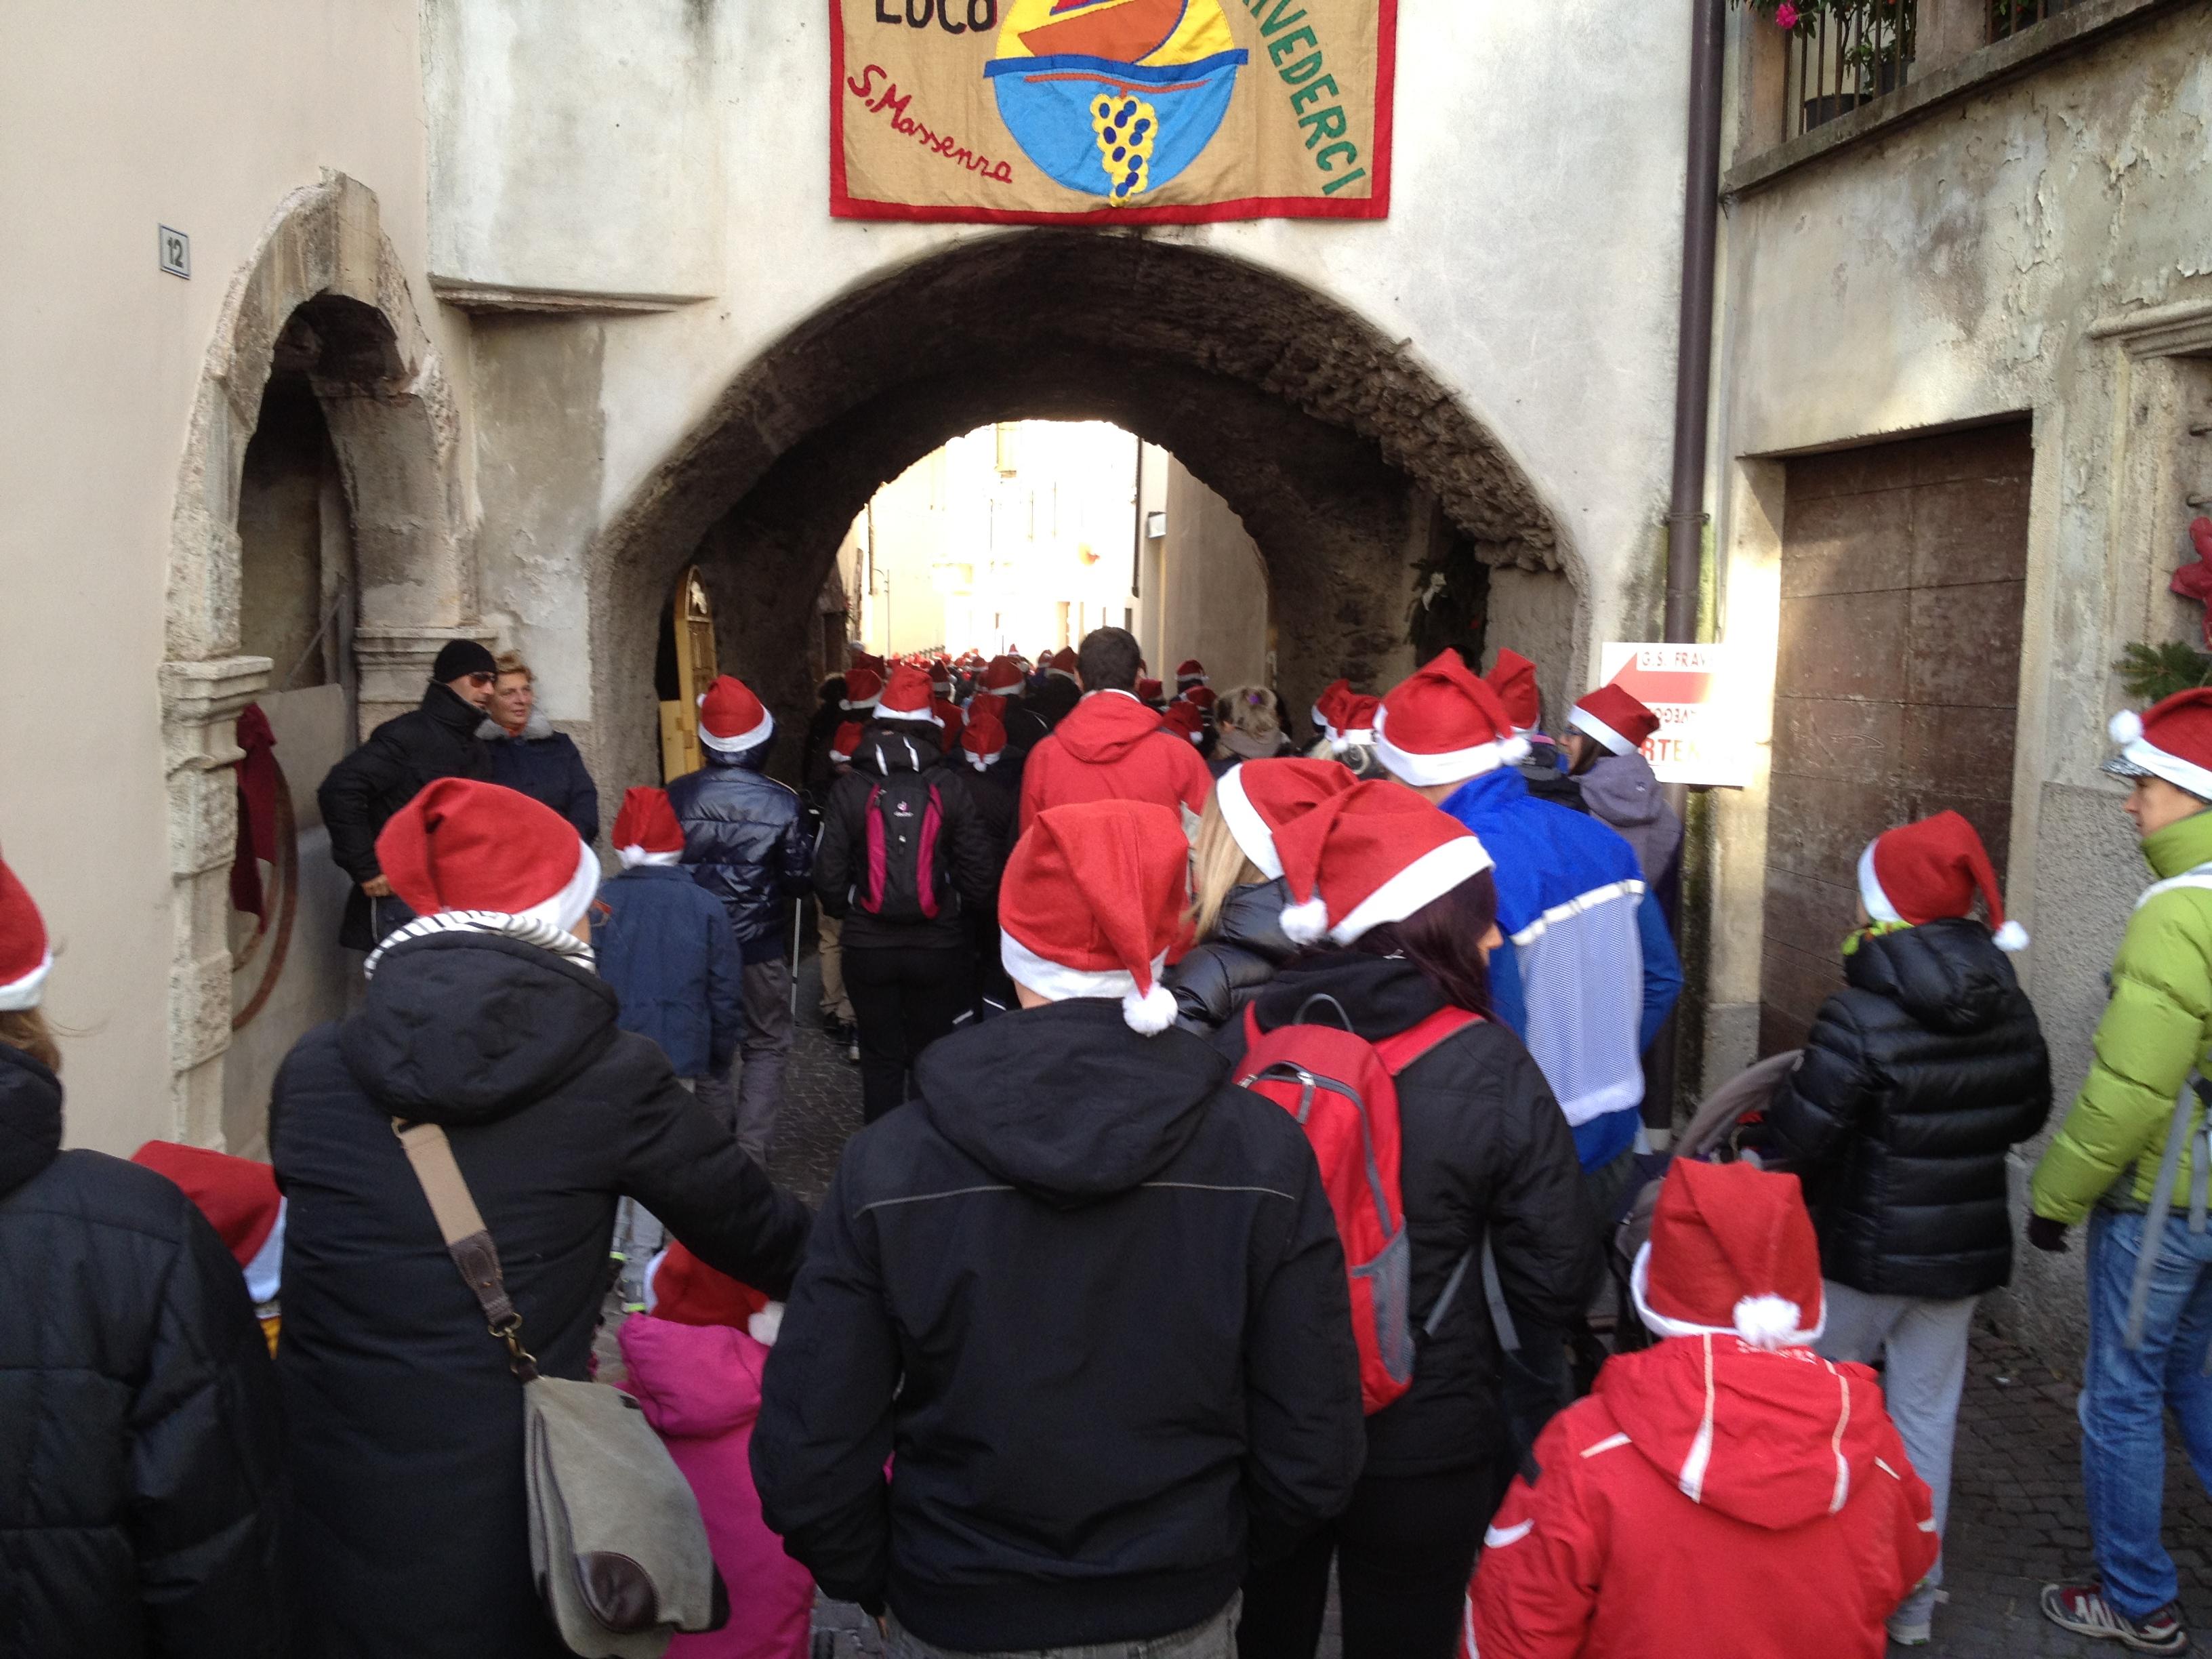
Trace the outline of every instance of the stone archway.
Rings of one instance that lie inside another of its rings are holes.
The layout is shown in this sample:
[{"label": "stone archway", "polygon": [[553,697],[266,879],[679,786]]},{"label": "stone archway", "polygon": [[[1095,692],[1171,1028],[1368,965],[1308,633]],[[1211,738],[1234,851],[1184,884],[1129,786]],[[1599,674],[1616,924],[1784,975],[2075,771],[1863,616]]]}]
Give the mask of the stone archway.
[{"label": "stone archway", "polygon": [[358,180],[331,171],[281,202],[254,255],[227,294],[192,410],[173,513],[164,659],[160,672],[169,808],[173,929],[167,1023],[174,1133],[194,1145],[221,1143],[222,1060],[231,1037],[228,879],[236,838],[233,728],[239,713],[269,684],[270,659],[240,653],[241,547],[236,525],[240,477],[279,341],[303,308],[319,349],[312,383],[335,447],[353,521],[360,609],[356,635],[363,726],[416,701],[431,658],[448,638],[477,635],[475,581],[462,520],[455,404],[443,367],[415,309],[404,270],[380,225],[376,196]]},{"label": "stone archway", "polygon": [[792,682],[788,641],[799,637],[843,530],[878,487],[949,437],[995,419],[1105,418],[1169,449],[1236,510],[1263,550],[1274,586],[1284,693],[1295,708],[1340,672],[1379,684],[1411,666],[1407,618],[1420,591],[1470,562],[1536,577],[1515,600],[1565,682],[1582,651],[1584,580],[1563,530],[1518,464],[1413,354],[1328,297],[1273,272],[1173,240],[1036,230],[979,238],[898,270],[829,305],[753,362],[598,539],[590,565],[599,757],[611,775],[651,775],[653,628],[677,569],[698,556],[714,586],[730,663],[787,712],[806,707],[809,688]]}]

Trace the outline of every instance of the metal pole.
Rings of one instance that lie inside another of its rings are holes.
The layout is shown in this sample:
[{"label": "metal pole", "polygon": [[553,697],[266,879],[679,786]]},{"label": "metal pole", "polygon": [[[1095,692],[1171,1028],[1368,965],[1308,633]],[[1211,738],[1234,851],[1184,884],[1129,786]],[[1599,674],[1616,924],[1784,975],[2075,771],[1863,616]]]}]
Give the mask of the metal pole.
[{"label": "metal pole", "polygon": [[799,987],[799,969],[802,947],[802,934],[805,897],[801,896],[794,898],[794,921],[792,932],[791,1015],[794,1026],[798,1019]]}]

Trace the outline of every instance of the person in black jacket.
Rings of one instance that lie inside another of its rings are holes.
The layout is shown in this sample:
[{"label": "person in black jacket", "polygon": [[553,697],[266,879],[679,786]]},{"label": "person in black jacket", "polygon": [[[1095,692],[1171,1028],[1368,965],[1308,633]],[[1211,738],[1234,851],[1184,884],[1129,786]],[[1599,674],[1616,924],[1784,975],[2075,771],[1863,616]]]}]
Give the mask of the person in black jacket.
[{"label": "person in black jacket", "polygon": [[1192,933],[1200,942],[1168,971],[1165,981],[1178,1004],[1178,1024],[1200,1036],[1209,1035],[1240,1014],[1301,948],[1283,932],[1280,915],[1289,899],[1274,842],[1274,828],[1326,799],[1351,789],[1357,780],[1347,769],[1331,759],[1288,757],[1243,763],[1224,774],[1200,816],[1194,843]]},{"label": "person in black jacket", "polygon": [[732,1072],[701,1080],[700,1098],[726,1123],[756,1161],[766,1163],[781,1107],[783,1073],[793,1039],[791,942],[796,902],[807,890],[814,848],[804,805],[794,791],[761,775],[769,756],[775,720],[740,680],[719,677],[702,701],[698,733],[706,760],[703,769],[671,781],[666,793],[685,836],[684,866],[727,910],[741,955],[745,1030]]},{"label": "person in black jacket", "polygon": [[328,831],[332,860],[356,884],[342,921],[339,943],[346,948],[369,951],[391,927],[408,920],[377,864],[374,842],[389,818],[431,781],[444,777],[489,778],[490,758],[478,733],[489,708],[496,678],[496,663],[489,651],[473,640],[454,640],[441,648],[421,706],[377,726],[367,740],[332,767],[318,790],[319,805]]},{"label": "person in black jacket", "polygon": [[[972,1000],[974,984],[969,914],[990,909],[997,875],[987,836],[963,777],[943,762],[927,677],[919,668],[903,665],[894,672],[848,772],[830,792],[813,873],[815,891],[824,912],[841,920],[843,978],[856,1014],[866,1120],[871,1123],[907,1099],[907,1076],[925,1048],[948,1032]],[[939,816],[933,842],[926,825],[916,830],[916,867],[885,874],[920,880],[919,858],[927,854],[933,915],[899,920],[872,908],[870,814],[884,809],[870,805],[896,778],[919,775],[933,796]]]},{"label": "person in black jacket", "polygon": [[599,827],[599,793],[571,737],[556,731],[536,707],[533,672],[518,652],[503,652],[495,659],[497,675],[488,716],[477,732],[488,746],[489,780],[532,797],[562,814],[587,844],[597,841]]},{"label": "person in black jacket", "polygon": [[267,1349],[235,1261],[192,1201],[155,1171],[87,1150],[61,1151],[64,1100],[58,1051],[39,1006],[50,959],[37,909],[6,865],[0,863],[0,1652],[28,1659],[79,1655],[120,1659],[278,1659],[286,1650],[280,1530],[283,1498],[277,1401]]},{"label": "person in black jacket", "polygon": [[596,975],[582,927],[599,873],[596,858],[549,808],[494,785],[452,779],[434,783],[387,825],[377,851],[398,893],[420,914],[371,956],[365,1005],[295,1044],[274,1084],[270,1143],[288,1204],[278,1375],[295,1505],[292,1557],[303,1650],[322,1659],[555,1659],[566,1652],[538,1597],[527,1539],[521,1385],[451,1255],[395,1131],[400,1121],[441,1126],[495,1249],[521,1325],[515,1337],[548,1377],[586,1376],[618,1200],[634,1197],[703,1261],[776,1297],[787,1291],[810,1227],[805,1206],[775,1189],[730,1133],[679,1086],[655,1044],[618,1028],[616,995]]},{"label": "person in black jacket", "polygon": [[836,1171],[768,1370],[750,1455],[766,1519],[830,1594],[893,1616],[892,1651],[910,1656],[1048,1650],[1112,1642],[1188,1659],[1229,1659],[1235,1599],[1249,1559],[1281,1549],[1341,1508],[1358,1473],[1360,1395],[1341,1250],[1312,1154],[1287,1113],[1230,1085],[1224,1060],[1172,1024],[1173,1000],[1152,979],[1154,962],[1180,932],[1187,845],[1174,812],[1148,803],[1113,801],[1046,811],[1020,842],[1006,876],[1001,945],[1024,1010],[962,1028],[921,1057],[918,1099],[854,1137]]},{"label": "person in black jacket", "polygon": [[[1765,1117],[1770,1146],[1803,1181],[1820,1239],[1828,1315],[1819,1351],[1828,1358],[1869,1362],[1885,1353],[1884,1395],[1917,1470],[1932,1490],[1938,1533],[1946,1521],[1955,1419],[1965,1377],[1972,1316],[1979,1296],[2009,1282],[2013,1247],[2007,1166],[2009,1148],[2040,1132],[2052,1103],[2050,1064],[2038,1019],[2004,953],[2027,943],[2017,925],[2006,924],[1993,871],[1978,834],[1960,815],[1948,811],[1879,836],[1860,861],[1861,928],[1845,943],[1845,988],[1821,1006],[1797,1068],[1778,1086]],[[1942,1571],[1936,1568],[1890,1621],[1892,1638],[1911,1644],[1928,1641]],[[1997,932],[1971,918],[1978,890]]]},{"label": "person in black jacket", "polygon": [[991,890],[988,903],[969,911],[970,939],[975,953],[978,1012],[987,1004],[1002,1011],[1016,1006],[1012,982],[1006,974],[996,948],[998,884],[1017,837],[1022,778],[1019,761],[1009,758],[1008,741],[1002,722],[1001,699],[992,696],[977,698],[961,735],[958,752],[967,769],[962,775],[977,817],[990,862]]},{"label": "person in black jacket", "polygon": [[[1571,1133],[1538,1067],[1508,1026],[1486,1018],[1445,1038],[1398,1075],[1401,1196],[1411,1245],[1409,1310],[1417,1346],[1411,1390],[1366,1419],[1366,1465],[1348,1510],[1288,1557],[1247,1578],[1243,1659],[1312,1659],[1335,1557],[1346,1659],[1449,1659],[1455,1650],[1465,1588],[1485,1527],[1515,1470],[1498,1395],[1503,1356],[1476,1261],[1487,1240],[1508,1307],[1530,1320],[1563,1325],[1583,1313],[1603,1266]],[[1486,956],[1498,938],[1489,857],[1474,835],[1399,783],[1365,781],[1281,826],[1275,837],[1296,905],[1285,918],[1293,934],[1324,928],[1336,951],[1295,962],[1252,1005],[1261,1032],[1299,1023],[1344,1023],[1371,1042],[1407,1030],[1447,1006],[1486,1012]],[[1245,1025],[1233,1021],[1216,1041],[1235,1058],[1245,1053]]]}]

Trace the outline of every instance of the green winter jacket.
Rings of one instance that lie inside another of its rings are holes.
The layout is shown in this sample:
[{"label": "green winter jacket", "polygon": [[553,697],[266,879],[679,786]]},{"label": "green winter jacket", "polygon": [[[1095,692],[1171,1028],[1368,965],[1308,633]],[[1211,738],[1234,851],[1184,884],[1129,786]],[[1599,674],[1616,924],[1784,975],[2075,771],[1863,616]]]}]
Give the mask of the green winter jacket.
[{"label": "green winter jacket", "polygon": [[[2142,850],[2158,880],[2132,915],[2112,971],[2112,996],[2095,1032],[2095,1065],[2032,1178],[2033,1212],[2068,1224],[2079,1224],[2110,1190],[2115,1202],[2148,1206],[2179,1095],[2191,1075],[2212,1049],[2212,872],[2169,887],[2164,884],[2212,861],[2212,810],[2176,822],[2144,840]],[[2177,1192],[2190,1192],[2190,1165],[2185,1158]],[[2135,1177],[2125,1189],[2114,1185],[2132,1165]]]}]

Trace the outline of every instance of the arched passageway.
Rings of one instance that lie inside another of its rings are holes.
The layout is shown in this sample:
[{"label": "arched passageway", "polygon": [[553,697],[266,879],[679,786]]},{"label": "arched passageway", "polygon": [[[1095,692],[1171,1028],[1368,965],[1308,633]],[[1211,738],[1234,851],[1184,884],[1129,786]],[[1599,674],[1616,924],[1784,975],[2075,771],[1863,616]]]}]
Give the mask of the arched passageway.
[{"label": "arched passageway", "polygon": [[631,780],[653,775],[655,633],[678,571],[696,558],[714,592],[725,666],[746,676],[787,715],[811,704],[807,677],[815,602],[847,526],[878,487],[947,439],[993,420],[1101,418],[1165,447],[1233,507],[1263,552],[1272,584],[1282,691],[1296,708],[1338,673],[1378,686],[1411,667],[1415,634],[1444,615],[1482,616],[1479,593],[1491,572],[1518,573],[1491,594],[1490,614],[1569,673],[1580,650],[1581,570],[1556,521],[1519,465],[1412,353],[1322,295],[1261,268],[1166,240],[1041,230],[980,239],[903,269],[827,307],[751,365],[597,542],[592,563],[597,739],[606,774]]}]

